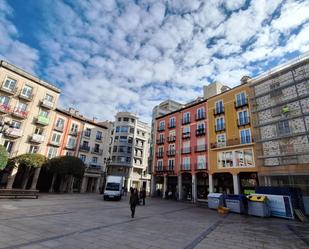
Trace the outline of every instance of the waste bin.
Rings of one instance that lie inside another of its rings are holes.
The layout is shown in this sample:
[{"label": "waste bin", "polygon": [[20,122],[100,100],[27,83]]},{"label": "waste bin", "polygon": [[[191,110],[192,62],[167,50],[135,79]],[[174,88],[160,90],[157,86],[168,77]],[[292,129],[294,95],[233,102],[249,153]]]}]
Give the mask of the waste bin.
[{"label": "waste bin", "polygon": [[249,195],[248,197],[247,195],[248,201],[248,214],[251,215],[263,217],[269,217],[271,213],[270,210],[270,208],[267,197],[262,195]]},{"label": "waste bin", "polygon": [[225,198],[226,207],[230,209],[231,212],[240,213],[244,213],[246,212],[247,202],[246,196],[242,195],[227,195]]},{"label": "waste bin", "polygon": [[224,204],[224,195],[221,193],[212,193],[208,194],[208,207],[212,209],[218,209],[219,206],[223,206]]}]

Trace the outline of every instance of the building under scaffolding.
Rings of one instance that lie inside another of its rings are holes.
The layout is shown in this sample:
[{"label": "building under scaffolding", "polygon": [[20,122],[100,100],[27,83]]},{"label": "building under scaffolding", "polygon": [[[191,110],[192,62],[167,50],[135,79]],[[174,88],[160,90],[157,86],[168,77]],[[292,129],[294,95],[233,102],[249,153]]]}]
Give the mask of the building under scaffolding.
[{"label": "building under scaffolding", "polygon": [[252,92],[252,112],[254,117],[255,135],[255,141],[258,147],[257,154],[259,169],[260,182],[266,186],[291,186],[300,187],[305,195],[309,195],[309,54],[307,54],[287,63],[249,81]]}]

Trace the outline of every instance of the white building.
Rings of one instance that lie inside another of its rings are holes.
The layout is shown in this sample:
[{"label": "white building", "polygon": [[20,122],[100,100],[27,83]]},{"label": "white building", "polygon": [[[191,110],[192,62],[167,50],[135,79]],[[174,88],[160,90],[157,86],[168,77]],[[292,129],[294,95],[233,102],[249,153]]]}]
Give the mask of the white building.
[{"label": "white building", "polygon": [[149,152],[150,128],[147,124],[139,120],[139,119],[135,114],[127,112],[119,112],[115,117],[114,128],[111,134],[112,138],[110,151],[111,155],[111,159],[108,165],[108,175],[120,175],[125,177],[125,185],[128,189],[132,187],[140,189],[142,187],[146,188],[147,193],[150,191],[150,176],[147,172]]}]

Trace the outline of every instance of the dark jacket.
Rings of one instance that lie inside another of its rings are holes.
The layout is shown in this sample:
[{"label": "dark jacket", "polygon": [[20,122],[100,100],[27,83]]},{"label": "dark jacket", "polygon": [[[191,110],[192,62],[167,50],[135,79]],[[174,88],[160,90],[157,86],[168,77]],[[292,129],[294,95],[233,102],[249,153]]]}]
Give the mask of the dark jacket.
[{"label": "dark jacket", "polygon": [[146,198],[146,190],[141,190],[140,194],[140,198]]},{"label": "dark jacket", "polygon": [[137,194],[131,194],[129,202],[131,206],[136,206],[138,203],[138,198]]}]

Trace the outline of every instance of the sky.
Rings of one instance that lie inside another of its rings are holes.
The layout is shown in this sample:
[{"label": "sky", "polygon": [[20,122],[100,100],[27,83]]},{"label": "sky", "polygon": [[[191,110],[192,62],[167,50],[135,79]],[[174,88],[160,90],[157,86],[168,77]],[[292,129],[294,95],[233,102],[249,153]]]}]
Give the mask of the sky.
[{"label": "sky", "polygon": [[167,99],[171,99],[184,103],[203,95],[202,87],[214,81],[219,81],[232,87],[238,85],[243,75],[255,76],[299,55],[309,51],[309,1],[273,0],[230,0],[226,1],[218,0],[69,0],[0,0],[0,58],[10,62],[61,88],[62,92],[59,105],[63,108],[73,107],[79,110],[84,116],[95,117],[101,120],[113,120],[117,111],[128,111],[138,114],[142,120],[150,122],[152,107]]}]

